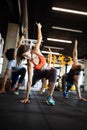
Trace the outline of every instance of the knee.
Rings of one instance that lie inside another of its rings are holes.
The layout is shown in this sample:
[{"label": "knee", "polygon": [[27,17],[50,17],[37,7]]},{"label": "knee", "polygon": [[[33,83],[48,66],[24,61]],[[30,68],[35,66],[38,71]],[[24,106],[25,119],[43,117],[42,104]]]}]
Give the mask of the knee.
[{"label": "knee", "polygon": [[57,69],[56,68],[52,68],[52,74],[51,72],[52,77],[56,83],[57,79]]},{"label": "knee", "polygon": [[57,75],[57,69],[56,68],[52,68],[52,72],[56,77]]},{"label": "knee", "polygon": [[24,69],[23,67],[21,70],[24,75],[25,75],[26,71],[25,67]]}]

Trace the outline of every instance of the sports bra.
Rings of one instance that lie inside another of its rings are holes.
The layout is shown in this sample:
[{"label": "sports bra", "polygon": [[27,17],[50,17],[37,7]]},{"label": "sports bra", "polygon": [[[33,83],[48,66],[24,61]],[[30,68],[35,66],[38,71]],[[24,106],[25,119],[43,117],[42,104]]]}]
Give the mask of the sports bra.
[{"label": "sports bra", "polygon": [[39,63],[40,64],[36,65],[31,58],[31,60],[28,60],[34,64],[34,69],[36,70],[40,70],[46,62],[46,60],[44,56],[42,55],[40,55],[33,51],[33,53],[37,55],[39,58]]}]

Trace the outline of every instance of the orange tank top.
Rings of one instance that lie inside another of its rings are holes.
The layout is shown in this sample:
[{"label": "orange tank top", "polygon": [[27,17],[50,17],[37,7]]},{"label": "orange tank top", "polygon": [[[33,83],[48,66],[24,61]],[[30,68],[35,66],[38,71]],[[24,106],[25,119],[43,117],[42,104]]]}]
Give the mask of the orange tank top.
[{"label": "orange tank top", "polygon": [[37,65],[31,60],[30,60],[34,65],[34,67],[36,70],[40,70],[46,62],[46,60],[44,56],[42,55],[40,55],[35,52],[32,53],[36,54],[39,58],[39,64]]}]

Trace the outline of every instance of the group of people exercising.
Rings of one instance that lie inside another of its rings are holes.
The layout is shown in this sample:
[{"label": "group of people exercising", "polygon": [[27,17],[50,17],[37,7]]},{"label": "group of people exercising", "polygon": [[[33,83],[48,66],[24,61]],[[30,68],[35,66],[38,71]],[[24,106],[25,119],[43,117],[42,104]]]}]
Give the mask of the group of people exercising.
[{"label": "group of people exercising", "polygon": [[[22,44],[22,42],[24,39],[24,34],[26,33],[26,29],[23,30],[22,36],[21,36],[16,48],[17,49],[11,50],[13,49],[8,49],[5,54],[9,62],[8,62],[4,76],[2,82],[2,86],[0,89],[0,93],[4,93],[5,91],[5,86],[8,76],[10,70],[12,69],[11,79],[12,79],[11,85],[11,89],[12,91],[17,93],[19,88],[21,85],[26,73],[26,68],[23,66],[22,61],[26,59],[27,61],[27,68],[28,76],[26,88],[26,92],[25,97],[19,102],[24,103],[30,103],[30,96],[31,86],[35,84],[41,79],[42,79],[42,84],[45,84],[47,79],[49,82],[49,89],[48,94],[46,99],[46,103],[51,105],[55,105],[55,101],[53,97],[54,90],[55,88],[55,84],[57,80],[57,69],[52,67],[48,67],[45,57],[42,54],[40,50],[40,47],[42,39],[42,34],[41,30],[42,26],[40,23],[36,23],[38,32],[37,41],[37,42],[32,50],[30,49],[29,44]],[[68,92],[70,89],[72,84],[74,84],[75,85],[78,98],[80,100],[86,101],[86,99],[81,96],[81,94],[79,86],[79,80],[81,69],[82,71],[81,65],[78,64],[77,51],[77,40],[75,40],[75,43],[73,51],[73,63],[72,67],[68,73],[63,75],[62,78],[62,79],[63,96],[68,99]],[[20,74],[20,78],[19,76]]]}]

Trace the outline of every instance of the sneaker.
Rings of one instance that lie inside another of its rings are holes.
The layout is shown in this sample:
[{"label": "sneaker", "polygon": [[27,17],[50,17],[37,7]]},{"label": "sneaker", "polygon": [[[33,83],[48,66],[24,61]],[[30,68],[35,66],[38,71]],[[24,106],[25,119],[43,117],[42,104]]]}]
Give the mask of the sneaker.
[{"label": "sneaker", "polygon": [[54,101],[52,96],[49,96],[46,101],[47,104],[50,105],[55,105],[55,101]]},{"label": "sneaker", "polygon": [[19,95],[19,91],[17,90],[12,92],[14,93],[12,94]]},{"label": "sneaker", "polygon": [[68,99],[68,92],[63,92],[63,97],[66,99]]}]

